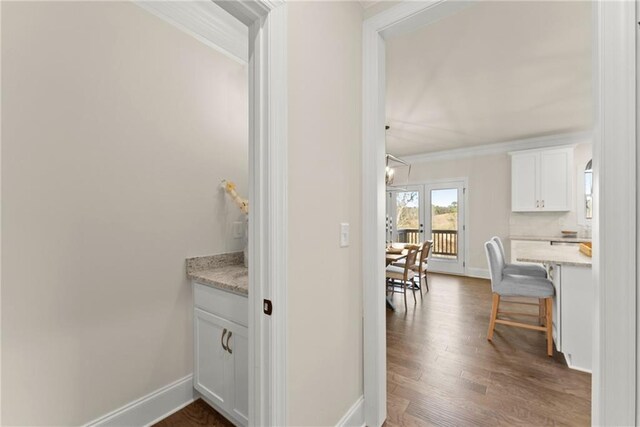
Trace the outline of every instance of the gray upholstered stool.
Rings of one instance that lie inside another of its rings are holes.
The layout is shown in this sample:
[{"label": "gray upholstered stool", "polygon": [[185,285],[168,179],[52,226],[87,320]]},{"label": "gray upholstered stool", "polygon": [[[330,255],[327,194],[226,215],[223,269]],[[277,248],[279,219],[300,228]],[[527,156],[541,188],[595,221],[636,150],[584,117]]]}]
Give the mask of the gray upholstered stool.
[{"label": "gray upholstered stool", "polygon": [[490,239],[495,242],[505,263],[504,274],[510,274],[521,275],[538,277],[547,278],[547,272],[545,268],[539,265],[531,264],[532,265],[518,264],[512,264],[506,263],[506,258],[503,244],[500,238],[495,236]]},{"label": "gray upholstered stool", "polygon": [[[552,304],[554,293],[554,288],[552,282],[542,277],[509,274],[505,273],[505,263],[498,245],[494,240],[485,243],[486,253],[490,271],[493,296],[490,322],[487,339],[492,342],[495,325],[501,324],[546,332],[547,346],[547,356],[553,356],[552,317]],[[501,296],[537,298],[540,309],[540,315],[512,312],[499,312],[499,306]],[[539,317],[543,326],[519,322],[497,317],[501,314],[507,316],[528,316]]]}]

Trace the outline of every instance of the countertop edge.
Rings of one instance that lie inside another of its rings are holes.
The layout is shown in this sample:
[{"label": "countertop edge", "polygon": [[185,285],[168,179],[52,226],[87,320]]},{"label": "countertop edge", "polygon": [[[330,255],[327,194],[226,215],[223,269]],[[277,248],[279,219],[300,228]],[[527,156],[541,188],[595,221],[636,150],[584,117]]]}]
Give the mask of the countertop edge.
[{"label": "countertop edge", "polygon": [[194,283],[195,283],[210,287],[244,297],[248,297],[248,289],[239,288],[229,284],[213,280],[200,276],[196,274],[188,274],[187,277],[189,279]]},{"label": "countertop edge", "polygon": [[523,262],[527,262],[543,264],[555,264],[591,268],[592,264],[588,262],[563,261],[556,260],[540,259],[528,257],[518,257],[516,261]]}]

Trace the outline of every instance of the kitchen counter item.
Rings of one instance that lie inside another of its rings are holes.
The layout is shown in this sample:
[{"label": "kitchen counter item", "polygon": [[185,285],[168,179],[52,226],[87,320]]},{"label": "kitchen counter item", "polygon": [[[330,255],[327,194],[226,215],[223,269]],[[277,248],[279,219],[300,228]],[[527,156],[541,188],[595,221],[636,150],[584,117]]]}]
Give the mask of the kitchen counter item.
[{"label": "kitchen counter item", "polygon": [[592,244],[591,242],[587,242],[585,243],[581,243],[579,247],[580,252],[584,253],[586,256],[591,257],[592,257]]}]

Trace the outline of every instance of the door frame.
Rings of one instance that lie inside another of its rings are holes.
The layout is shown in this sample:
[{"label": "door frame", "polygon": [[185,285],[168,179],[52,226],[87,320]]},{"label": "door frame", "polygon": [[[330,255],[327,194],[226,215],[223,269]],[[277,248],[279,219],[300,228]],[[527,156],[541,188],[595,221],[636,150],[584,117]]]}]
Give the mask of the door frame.
[{"label": "door frame", "polygon": [[[462,236],[464,246],[462,254],[463,258],[463,269],[461,273],[457,273],[445,272],[448,274],[462,275],[467,276],[469,268],[467,264],[470,254],[469,243],[469,227],[468,220],[469,216],[468,189],[468,177],[454,177],[450,178],[412,182],[401,188],[395,189],[392,187],[386,187],[385,194],[389,192],[419,191],[421,195],[420,206],[420,211],[424,215],[421,219],[423,223],[423,236],[422,240],[426,240],[426,206],[427,194],[426,190],[428,186],[440,185],[450,183],[462,183],[463,189],[463,193],[461,198],[463,207],[462,214],[462,220],[463,230],[458,234]],[[387,201],[385,196],[385,218],[386,216]],[[434,270],[434,272],[442,272],[440,271]]]},{"label": "door frame", "polygon": [[[597,286],[594,308],[594,363],[592,387],[592,423],[596,425],[634,425],[638,421],[636,405],[640,406],[640,393],[636,393],[636,384],[640,382],[640,370],[636,370],[637,321],[636,308],[640,295],[637,291],[637,264],[640,260],[637,249],[637,232],[640,222],[636,214],[638,179],[636,172],[638,162],[636,144],[636,1],[609,2],[600,0],[593,3],[593,53],[595,124],[593,150],[594,172],[594,202],[593,239],[596,250],[593,259],[593,272]],[[450,0],[430,0],[418,2],[405,1],[363,21],[363,136],[362,141],[363,231],[364,391],[365,422],[370,427],[381,426],[386,417],[386,325],[384,293],[380,291],[384,282],[385,156],[385,39],[414,30],[475,4]]]},{"label": "door frame", "polygon": [[[286,425],[287,403],[286,377],[287,313],[287,161],[287,59],[286,6],[283,0],[254,0],[238,1],[214,0],[215,3],[249,27],[249,52],[248,56],[249,86],[249,197],[250,202],[248,239],[249,261],[249,291],[248,295],[249,313],[249,426],[275,426]],[[263,313],[263,299],[272,301],[273,312],[270,316]]]},{"label": "door frame", "polygon": [[[419,214],[424,211],[423,201],[424,191],[424,185],[419,183],[411,183],[401,188],[387,187],[386,193],[419,192],[419,200],[418,204]],[[392,233],[392,237],[391,241],[393,241],[393,235],[396,234],[397,235],[398,230],[396,225],[397,216],[396,218],[397,210],[397,200],[389,202],[390,206],[392,214],[393,212],[392,218],[393,224]],[[423,236],[421,236],[420,240],[423,241],[425,236],[423,230],[422,232]],[[419,220],[421,223],[424,218],[419,216]],[[424,226],[422,223],[422,229],[424,230]],[[387,203],[386,197],[384,202]]]},{"label": "door frame", "polygon": [[[430,201],[429,187],[440,186],[448,184],[452,184],[461,185],[462,191],[458,199],[462,201],[463,209],[459,213],[459,218],[462,217],[462,221],[459,221],[458,228],[458,235],[462,237],[463,249],[457,254],[462,256],[462,260],[457,261],[462,263],[460,272],[453,272],[435,269],[433,264],[443,260],[439,260],[431,255],[430,260],[430,271],[440,273],[466,276],[467,272],[467,262],[469,257],[468,238],[468,207],[467,198],[468,178],[453,178],[451,179],[442,179],[430,181],[424,183],[424,198],[423,202],[424,206],[425,234],[426,236],[427,222],[427,214],[430,220],[432,215],[427,213],[427,209],[426,204],[428,200]],[[431,229],[431,223],[428,228]],[[460,246],[460,240],[457,245]],[[462,225],[462,230],[459,229]]]}]

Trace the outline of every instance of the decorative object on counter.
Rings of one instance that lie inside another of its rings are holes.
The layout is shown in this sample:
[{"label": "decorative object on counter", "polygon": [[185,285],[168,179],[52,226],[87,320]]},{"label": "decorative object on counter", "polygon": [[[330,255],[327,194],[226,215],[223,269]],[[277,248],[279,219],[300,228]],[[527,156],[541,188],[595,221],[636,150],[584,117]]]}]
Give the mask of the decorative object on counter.
[{"label": "decorative object on counter", "polygon": [[225,190],[227,194],[229,194],[243,214],[248,215],[249,211],[249,201],[239,196],[236,191],[236,185],[233,181],[223,180],[221,182],[221,187]]},{"label": "decorative object on counter", "polygon": [[585,243],[581,243],[579,246],[579,250],[587,256],[590,257],[592,257],[592,244],[591,242],[587,242]]},{"label": "decorative object on counter", "polygon": [[573,238],[577,237],[578,232],[576,231],[566,230],[562,230],[561,233],[563,237]]},{"label": "decorative object on counter", "polygon": [[[226,180],[221,180],[221,186],[224,190],[233,200],[241,211],[243,214],[248,215],[249,211],[249,203],[248,199],[241,198],[236,191],[236,186],[234,182]],[[248,251],[248,217],[245,220],[245,243],[243,253],[244,259],[244,263],[245,267],[248,267],[248,258],[249,260]]]}]

